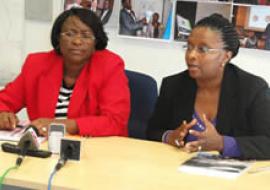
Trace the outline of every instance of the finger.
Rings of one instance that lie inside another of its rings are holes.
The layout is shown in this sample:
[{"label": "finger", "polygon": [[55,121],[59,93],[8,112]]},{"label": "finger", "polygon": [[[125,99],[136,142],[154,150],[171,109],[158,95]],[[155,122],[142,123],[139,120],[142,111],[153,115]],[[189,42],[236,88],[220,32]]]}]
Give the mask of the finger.
[{"label": "finger", "polygon": [[202,150],[202,146],[200,141],[193,141],[188,143],[187,143],[184,148],[186,150],[189,152],[196,152]]},{"label": "finger", "polygon": [[188,131],[188,130],[185,129],[186,121],[185,119],[182,123],[177,129],[179,131],[177,135],[180,141],[182,141],[183,138],[187,135]]},{"label": "finger", "polygon": [[19,124],[20,120],[18,118],[16,114],[13,115],[15,115],[16,125]]},{"label": "finger", "polygon": [[194,130],[190,129],[189,132],[191,135],[195,136],[199,139],[202,138],[202,132],[201,132]]},{"label": "finger", "polygon": [[38,127],[37,127],[39,135],[42,136],[47,136],[47,128],[45,127],[40,126]]},{"label": "finger", "polygon": [[192,121],[186,124],[185,127],[187,130],[191,128],[197,123],[197,119],[193,118],[195,119],[192,119]]},{"label": "finger", "polygon": [[5,115],[3,119],[3,123],[4,129],[8,130],[12,129],[12,119],[10,118],[10,114],[9,113],[5,114]]},{"label": "finger", "polygon": [[31,125],[33,125],[37,127],[41,127],[41,123],[40,123],[39,119],[37,119],[32,121],[31,120]]},{"label": "finger", "polygon": [[45,126],[44,126],[41,128],[42,132],[43,137],[44,136],[48,136],[48,128]]},{"label": "finger", "polygon": [[9,122],[7,120],[7,115],[4,111],[2,114],[1,112],[1,127],[2,129],[6,129],[6,125],[8,125],[5,123]]},{"label": "finger", "polygon": [[207,119],[206,114],[202,114],[204,125],[205,123],[205,128],[207,129],[212,126],[212,123]]},{"label": "finger", "polygon": [[180,130],[179,134],[179,138],[182,139],[187,135],[188,131],[189,130]]},{"label": "finger", "polygon": [[178,127],[177,129],[179,129],[183,128],[184,125],[186,125],[186,120],[184,120]]},{"label": "finger", "polygon": [[196,151],[196,147],[191,144],[188,143],[186,144],[185,145],[183,148],[184,151],[188,153],[191,153]]},{"label": "finger", "polygon": [[18,119],[15,114],[11,113],[10,112],[9,117],[12,129],[13,127],[13,130],[16,126],[18,122]]}]

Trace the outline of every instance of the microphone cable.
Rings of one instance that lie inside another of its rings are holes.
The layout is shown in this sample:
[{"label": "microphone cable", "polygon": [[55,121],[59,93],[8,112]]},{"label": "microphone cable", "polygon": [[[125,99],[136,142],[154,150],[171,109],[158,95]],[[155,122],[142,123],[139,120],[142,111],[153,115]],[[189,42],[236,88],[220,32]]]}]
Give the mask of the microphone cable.
[{"label": "microphone cable", "polygon": [[2,190],[2,187],[4,179],[11,170],[14,170],[18,168],[20,166],[14,165],[16,166],[13,166],[7,169],[6,170],[3,174],[4,175],[0,176],[0,190]]},{"label": "microphone cable", "polygon": [[24,144],[23,148],[22,148],[20,153],[16,161],[16,166],[18,166],[19,167],[23,161],[24,158],[27,152],[29,147],[30,147],[31,142],[29,141],[25,141]]},{"label": "microphone cable", "polygon": [[52,180],[57,171],[55,168],[50,175],[48,183],[48,190],[51,190],[52,182]]},{"label": "microphone cable", "polygon": [[51,190],[52,182],[52,180],[56,173],[58,171],[63,167],[68,159],[72,156],[73,152],[75,149],[74,145],[73,144],[69,144],[65,149],[63,152],[63,153],[55,166],[53,171],[51,172],[48,183],[48,190]]},{"label": "microphone cable", "polygon": [[18,158],[17,157],[15,166],[13,166],[9,168],[4,172],[2,176],[0,176],[0,190],[2,189],[2,187],[4,179],[9,172],[14,169],[17,169],[21,164],[22,163],[25,156],[29,147],[30,147],[30,141],[26,141],[24,144],[24,147],[22,148]]},{"label": "microphone cable", "polygon": [[65,164],[68,158],[64,153],[63,157],[60,158],[55,166],[53,171],[51,172],[48,183],[48,190],[51,190],[52,182],[53,178],[57,171],[59,171]]}]

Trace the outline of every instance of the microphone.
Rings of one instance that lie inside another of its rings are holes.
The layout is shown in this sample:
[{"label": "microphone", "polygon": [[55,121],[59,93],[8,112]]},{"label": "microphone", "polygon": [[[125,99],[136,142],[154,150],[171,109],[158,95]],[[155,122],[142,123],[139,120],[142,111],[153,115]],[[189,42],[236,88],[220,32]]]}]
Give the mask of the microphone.
[{"label": "microphone", "polygon": [[71,158],[72,158],[73,153],[75,152],[75,148],[74,144],[71,143],[67,145],[63,151],[59,160],[58,161],[57,165],[55,167],[56,170],[60,170],[65,164],[68,159]]},{"label": "microphone", "polygon": [[58,161],[55,167],[56,172],[57,171],[61,169],[65,164],[67,161],[68,160],[75,160],[79,161],[80,159],[80,155],[81,141],[79,140],[71,139],[67,139],[63,138],[62,137],[61,142],[60,158]]},{"label": "microphone", "polygon": [[38,141],[38,138],[36,133],[34,129],[36,128],[32,127],[28,127],[23,135],[20,140],[18,144],[18,146],[20,149],[19,157],[17,158],[16,165],[20,166],[26,154],[29,150],[34,151],[38,150],[38,149],[40,145]]},{"label": "microphone", "polygon": [[19,166],[20,166],[25,156],[25,155],[42,158],[47,158],[51,156],[52,152],[43,150],[38,150],[40,144],[37,137],[38,133],[38,131],[36,127],[32,125],[29,125],[25,130],[18,144],[17,145],[8,143],[7,142],[1,144],[2,149],[4,152],[15,153],[19,155],[19,156],[16,161],[16,165]]}]

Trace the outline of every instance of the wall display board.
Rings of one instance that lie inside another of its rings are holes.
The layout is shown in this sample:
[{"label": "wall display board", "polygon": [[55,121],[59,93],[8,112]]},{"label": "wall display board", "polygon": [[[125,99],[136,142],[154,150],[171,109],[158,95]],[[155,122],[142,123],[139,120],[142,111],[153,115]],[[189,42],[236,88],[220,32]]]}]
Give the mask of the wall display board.
[{"label": "wall display board", "polygon": [[173,3],[169,0],[121,0],[120,4],[119,17],[119,21],[118,34],[124,36],[136,37],[158,39],[170,39],[166,33],[171,30],[171,19],[170,15],[173,9]]},{"label": "wall display board", "polygon": [[[259,49],[270,50],[270,0],[191,0],[65,0],[64,6],[64,10],[70,9],[72,7],[84,7],[93,10],[100,17],[105,25],[108,21],[111,15],[113,15],[114,21],[113,26],[117,26],[115,29],[119,37],[123,37],[154,40],[161,39],[168,41],[185,42],[187,39],[195,23],[202,18],[210,15],[214,13],[218,13],[229,19],[235,26],[240,36],[241,47]],[[115,2],[118,6],[114,6]],[[106,17],[104,13],[108,14]]]},{"label": "wall display board", "polygon": [[186,41],[192,28],[197,21],[206,16],[208,16],[214,13],[218,13],[229,19],[233,23],[236,28],[240,38],[241,46],[247,48],[270,50],[270,0],[268,3],[268,0],[264,1],[257,0],[217,1],[213,0],[209,1],[205,0],[194,1],[184,0],[179,0],[175,2],[174,27],[174,41]]}]

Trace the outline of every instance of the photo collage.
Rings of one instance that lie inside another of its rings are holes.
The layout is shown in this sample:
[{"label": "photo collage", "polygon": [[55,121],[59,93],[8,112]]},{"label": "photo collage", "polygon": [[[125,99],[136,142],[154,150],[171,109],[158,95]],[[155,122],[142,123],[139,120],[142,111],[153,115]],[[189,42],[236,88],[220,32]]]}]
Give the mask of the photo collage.
[{"label": "photo collage", "polygon": [[[202,18],[215,13],[221,14],[230,20],[235,26],[239,34],[241,45],[241,47],[248,48],[270,50],[270,0],[185,0],[65,0],[64,6],[64,10],[67,10],[73,7],[83,7],[94,11],[100,18],[104,26],[109,20],[113,11],[118,11],[116,15],[120,17],[117,20],[117,28],[119,36],[123,36],[144,38],[159,39],[185,42],[187,39],[195,23]],[[113,10],[113,7],[117,7],[117,10]],[[118,5],[114,6],[115,3]]]}]

